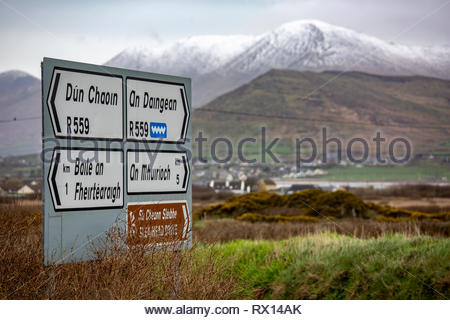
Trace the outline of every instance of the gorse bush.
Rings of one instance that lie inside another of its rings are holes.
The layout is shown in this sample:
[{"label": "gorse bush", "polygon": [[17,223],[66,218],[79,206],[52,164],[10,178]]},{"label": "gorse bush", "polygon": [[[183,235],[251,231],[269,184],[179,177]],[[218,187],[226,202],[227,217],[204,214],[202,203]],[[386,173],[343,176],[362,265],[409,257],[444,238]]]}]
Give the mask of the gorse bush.
[{"label": "gorse bush", "polygon": [[370,210],[377,214],[376,219],[382,221],[389,221],[393,222],[400,221],[423,220],[428,219],[438,221],[450,221],[450,212],[442,212],[432,213],[422,212],[404,209],[400,209],[389,206],[375,204],[373,203],[367,203]]},{"label": "gorse bush", "polygon": [[271,207],[280,207],[284,205],[284,199],[280,195],[269,193],[261,192],[259,193],[251,193],[245,194],[241,196],[235,196],[220,204],[213,205],[205,207],[202,211],[202,215],[207,215],[211,214],[215,216],[224,217],[237,217],[246,212],[259,211]]},{"label": "gorse bush", "polygon": [[[427,213],[423,212],[401,209],[366,202],[352,193],[341,190],[330,192],[319,190],[306,190],[289,195],[282,195],[264,192],[258,193],[251,193],[233,197],[222,203],[205,207],[198,213],[197,217],[206,217],[210,216],[238,218],[242,220],[255,222],[258,221],[274,222],[291,221],[314,221],[314,219],[307,219],[312,217],[316,218],[315,220],[326,218],[336,219],[353,217],[356,218],[372,218],[384,221],[401,221],[429,219],[442,221],[446,221],[450,220],[450,212]],[[290,209],[288,214],[282,213]],[[292,216],[298,217],[293,220]],[[278,211],[278,213],[272,213]]]},{"label": "gorse bush", "polygon": [[247,212],[254,212],[263,213],[264,210],[270,208],[298,208],[301,215],[312,216],[316,217],[321,215],[337,217],[359,216],[363,216],[367,210],[367,206],[362,200],[351,193],[346,191],[326,192],[319,190],[305,190],[291,195],[280,195],[272,193],[258,192],[260,193],[250,193],[239,196],[232,197],[223,203],[205,207],[202,211],[202,215],[210,215],[222,217],[237,217]]}]

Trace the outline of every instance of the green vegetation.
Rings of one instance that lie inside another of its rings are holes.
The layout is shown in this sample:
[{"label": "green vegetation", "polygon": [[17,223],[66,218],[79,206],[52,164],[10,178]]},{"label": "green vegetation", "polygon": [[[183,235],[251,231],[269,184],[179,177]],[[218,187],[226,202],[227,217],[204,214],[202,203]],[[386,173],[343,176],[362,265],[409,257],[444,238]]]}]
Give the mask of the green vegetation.
[{"label": "green vegetation", "polygon": [[446,299],[450,294],[450,239],[423,237],[408,237],[397,235],[365,240],[334,234],[327,233],[306,237],[299,237],[281,241],[252,241],[240,240],[214,246],[215,253],[226,263],[228,276],[235,278],[239,287],[238,294],[233,298],[264,299]]},{"label": "green vegetation", "polygon": [[380,166],[376,167],[363,167],[359,168],[355,167],[333,168],[327,170],[328,174],[319,179],[326,180],[340,180],[363,181],[381,181],[404,180],[440,180],[445,179],[450,180],[450,166],[401,166],[389,167]]},{"label": "green vegetation", "polygon": [[[387,144],[395,137],[407,137],[411,144],[415,154],[426,154],[441,149],[443,144],[448,148],[449,134],[444,130],[434,130],[432,126],[446,126],[450,119],[450,110],[448,100],[448,91],[449,81],[422,77],[386,77],[353,72],[342,74],[337,78],[335,72],[303,72],[283,70],[271,70],[242,86],[213,100],[203,107],[217,112],[204,112],[201,107],[193,112],[193,130],[194,138],[199,130],[211,138],[225,136],[230,138],[249,137],[259,137],[262,126],[266,127],[268,136],[278,137],[292,141],[296,138],[317,137],[322,127],[328,127],[329,137],[340,137],[346,140],[356,137],[365,137],[371,146],[371,150],[376,150],[372,139],[377,131],[381,131],[387,139],[382,149],[387,152]],[[422,125],[430,128],[416,128]],[[318,151],[322,150],[318,142]]]},{"label": "green vegetation", "polygon": [[[250,223],[233,219],[205,220],[195,223],[193,238],[200,243],[189,250],[183,251],[180,261],[181,275],[178,288],[174,289],[175,269],[172,263],[179,257],[177,252],[153,252],[143,247],[136,247],[129,250],[123,247],[124,234],[113,228],[108,233],[103,246],[92,248],[95,259],[89,262],[72,263],[44,267],[42,263],[42,207],[39,201],[32,202],[0,205],[0,284],[0,299],[170,299],[176,290],[176,299],[444,299],[450,295],[450,238],[441,238],[448,236],[449,222],[424,221],[391,223],[379,222],[372,219],[347,219],[325,224],[323,220],[315,223]],[[339,223],[339,228],[336,232],[348,234],[343,236],[330,231]],[[244,237],[250,240],[235,240]],[[262,238],[275,240],[257,240]]]}]

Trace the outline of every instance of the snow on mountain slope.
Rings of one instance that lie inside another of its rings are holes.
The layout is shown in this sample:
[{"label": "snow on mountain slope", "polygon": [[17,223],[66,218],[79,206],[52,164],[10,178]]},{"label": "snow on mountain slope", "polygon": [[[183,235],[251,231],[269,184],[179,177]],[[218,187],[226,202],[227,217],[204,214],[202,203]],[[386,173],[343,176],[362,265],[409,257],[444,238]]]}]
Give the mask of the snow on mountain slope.
[{"label": "snow on mountain slope", "polygon": [[179,40],[174,43],[153,48],[145,47],[135,47],[124,50],[106,63],[106,65],[123,67],[149,71],[159,73],[167,73],[185,76],[192,76],[204,74],[212,71],[224,64],[227,61],[244,50],[253,43],[254,37],[237,35],[239,36],[196,36]]},{"label": "snow on mountain slope", "polygon": [[[344,28],[330,25],[319,21],[304,20],[285,24],[274,30],[261,36],[255,44],[227,63],[222,68],[227,71],[246,73],[262,73],[271,68],[320,71],[325,70],[352,70],[388,74],[420,74],[444,77],[448,77],[450,62],[448,56],[442,55],[445,51],[449,54],[450,50],[428,48],[412,47],[391,43]],[[446,67],[446,73],[441,67]]]},{"label": "snow on mountain slope", "polygon": [[450,79],[450,47],[417,47],[391,43],[348,29],[313,20],[301,20],[284,24],[274,30],[258,36],[200,36],[184,39],[160,48],[135,48],[125,50],[106,63],[110,65],[154,72],[192,77],[195,89],[193,93],[194,107],[199,107],[221,94],[237,87],[272,68],[319,71],[327,70],[350,71],[360,71],[379,74],[394,75],[423,75]]}]

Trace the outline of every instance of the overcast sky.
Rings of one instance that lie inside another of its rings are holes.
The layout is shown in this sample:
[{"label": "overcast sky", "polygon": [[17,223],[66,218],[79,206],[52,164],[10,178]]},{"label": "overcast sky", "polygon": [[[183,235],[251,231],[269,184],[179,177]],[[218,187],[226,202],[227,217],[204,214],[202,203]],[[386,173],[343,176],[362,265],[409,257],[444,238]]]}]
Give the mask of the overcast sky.
[{"label": "overcast sky", "polygon": [[378,0],[374,1],[362,0],[234,0],[224,1],[218,0],[178,1],[166,0],[162,1],[138,0],[109,1],[105,0],[47,1],[0,0],[0,72],[12,69],[21,69],[39,77],[40,69],[39,64],[44,56],[101,64],[105,62],[126,47],[143,44],[149,46],[171,41],[188,36],[210,34],[259,34],[270,30],[286,22],[301,19],[315,19],[349,28],[387,40],[406,44],[429,45],[450,45],[450,0]]}]

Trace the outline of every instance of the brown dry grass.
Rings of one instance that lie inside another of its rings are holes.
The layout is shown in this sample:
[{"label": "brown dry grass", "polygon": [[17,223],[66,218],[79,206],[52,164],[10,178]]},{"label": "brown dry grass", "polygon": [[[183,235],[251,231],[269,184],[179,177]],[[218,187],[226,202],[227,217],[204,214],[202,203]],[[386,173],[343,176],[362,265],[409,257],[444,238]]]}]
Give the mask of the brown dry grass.
[{"label": "brown dry grass", "polygon": [[330,232],[362,238],[382,237],[388,234],[398,233],[413,236],[426,235],[440,237],[450,237],[450,222],[428,221],[402,222],[391,223],[385,222],[380,222],[368,219],[354,219],[343,219],[332,221],[322,221],[311,223],[305,222],[291,223],[249,222],[230,220],[208,220],[194,226],[194,236],[197,241],[210,243],[225,242],[238,239],[262,239],[281,240],[296,236],[306,236],[325,232]]},{"label": "brown dry grass", "polygon": [[425,184],[419,184],[415,185],[398,185],[383,189],[365,188],[348,188],[347,190],[351,192],[365,200],[383,199],[387,197],[391,198],[394,197],[399,197],[412,199],[431,198],[450,198],[450,186],[446,185],[445,186]]},{"label": "brown dry grass", "polygon": [[450,212],[450,198],[427,198],[419,199],[397,198],[387,198],[387,197],[381,200],[371,200],[375,203],[382,205],[386,205],[397,208],[402,209],[416,211],[431,213]]},{"label": "brown dry grass", "polygon": [[[223,266],[215,257],[211,249],[211,254],[202,254],[200,259],[194,250],[185,250],[181,256],[175,252],[159,252],[147,254],[147,250],[141,247],[130,250],[121,249],[117,244],[122,236],[117,230],[111,230],[108,236],[110,246],[96,248],[93,253],[97,259],[90,262],[72,263],[43,267],[41,215],[41,206],[4,205],[0,209],[0,299],[167,299],[171,298],[182,299],[228,299],[235,293],[235,282],[230,276],[224,277]],[[176,270],[181,270],[181,276],[178,279]],[[178,263],[178,268],[173,267]]]},{"label": "brown dry grass", "polygon": [[[160,252],[147,254],[145,248],[137,247],[132,250],[121,249],[122,236],[118,230],[111,230],[108,236],[110,246],[94,248],[93,253],[97,258],[93,261],[43,267],[41,212],[40,204],[27,203],[20,205],[0,205],[0,299],[167,299],[171,298],[184,299],[229,299],[238,296],[241,289],[236,278],[227,270],[226,261],[218,259],[217,251],[209,244],[197,249],[183,251],[182,255],[172,252]],[[315,223],[254,223],[225,220],[212,220],[200,221],[194,229],[194,240],[212,244],[237,239],[269,239],[278,240],[301,235],[309,235],[326,231],[366,238],[382,236],[391,233],[401,233],[409,235],[427,235],[445,237],[450,235],[450,222],[417,221],[413,222],[383,223],[371,220],[359,219],[344,219],[336,221],[322,221]],[[174,260],[181,271],[181,277],[177,280]]]}]

